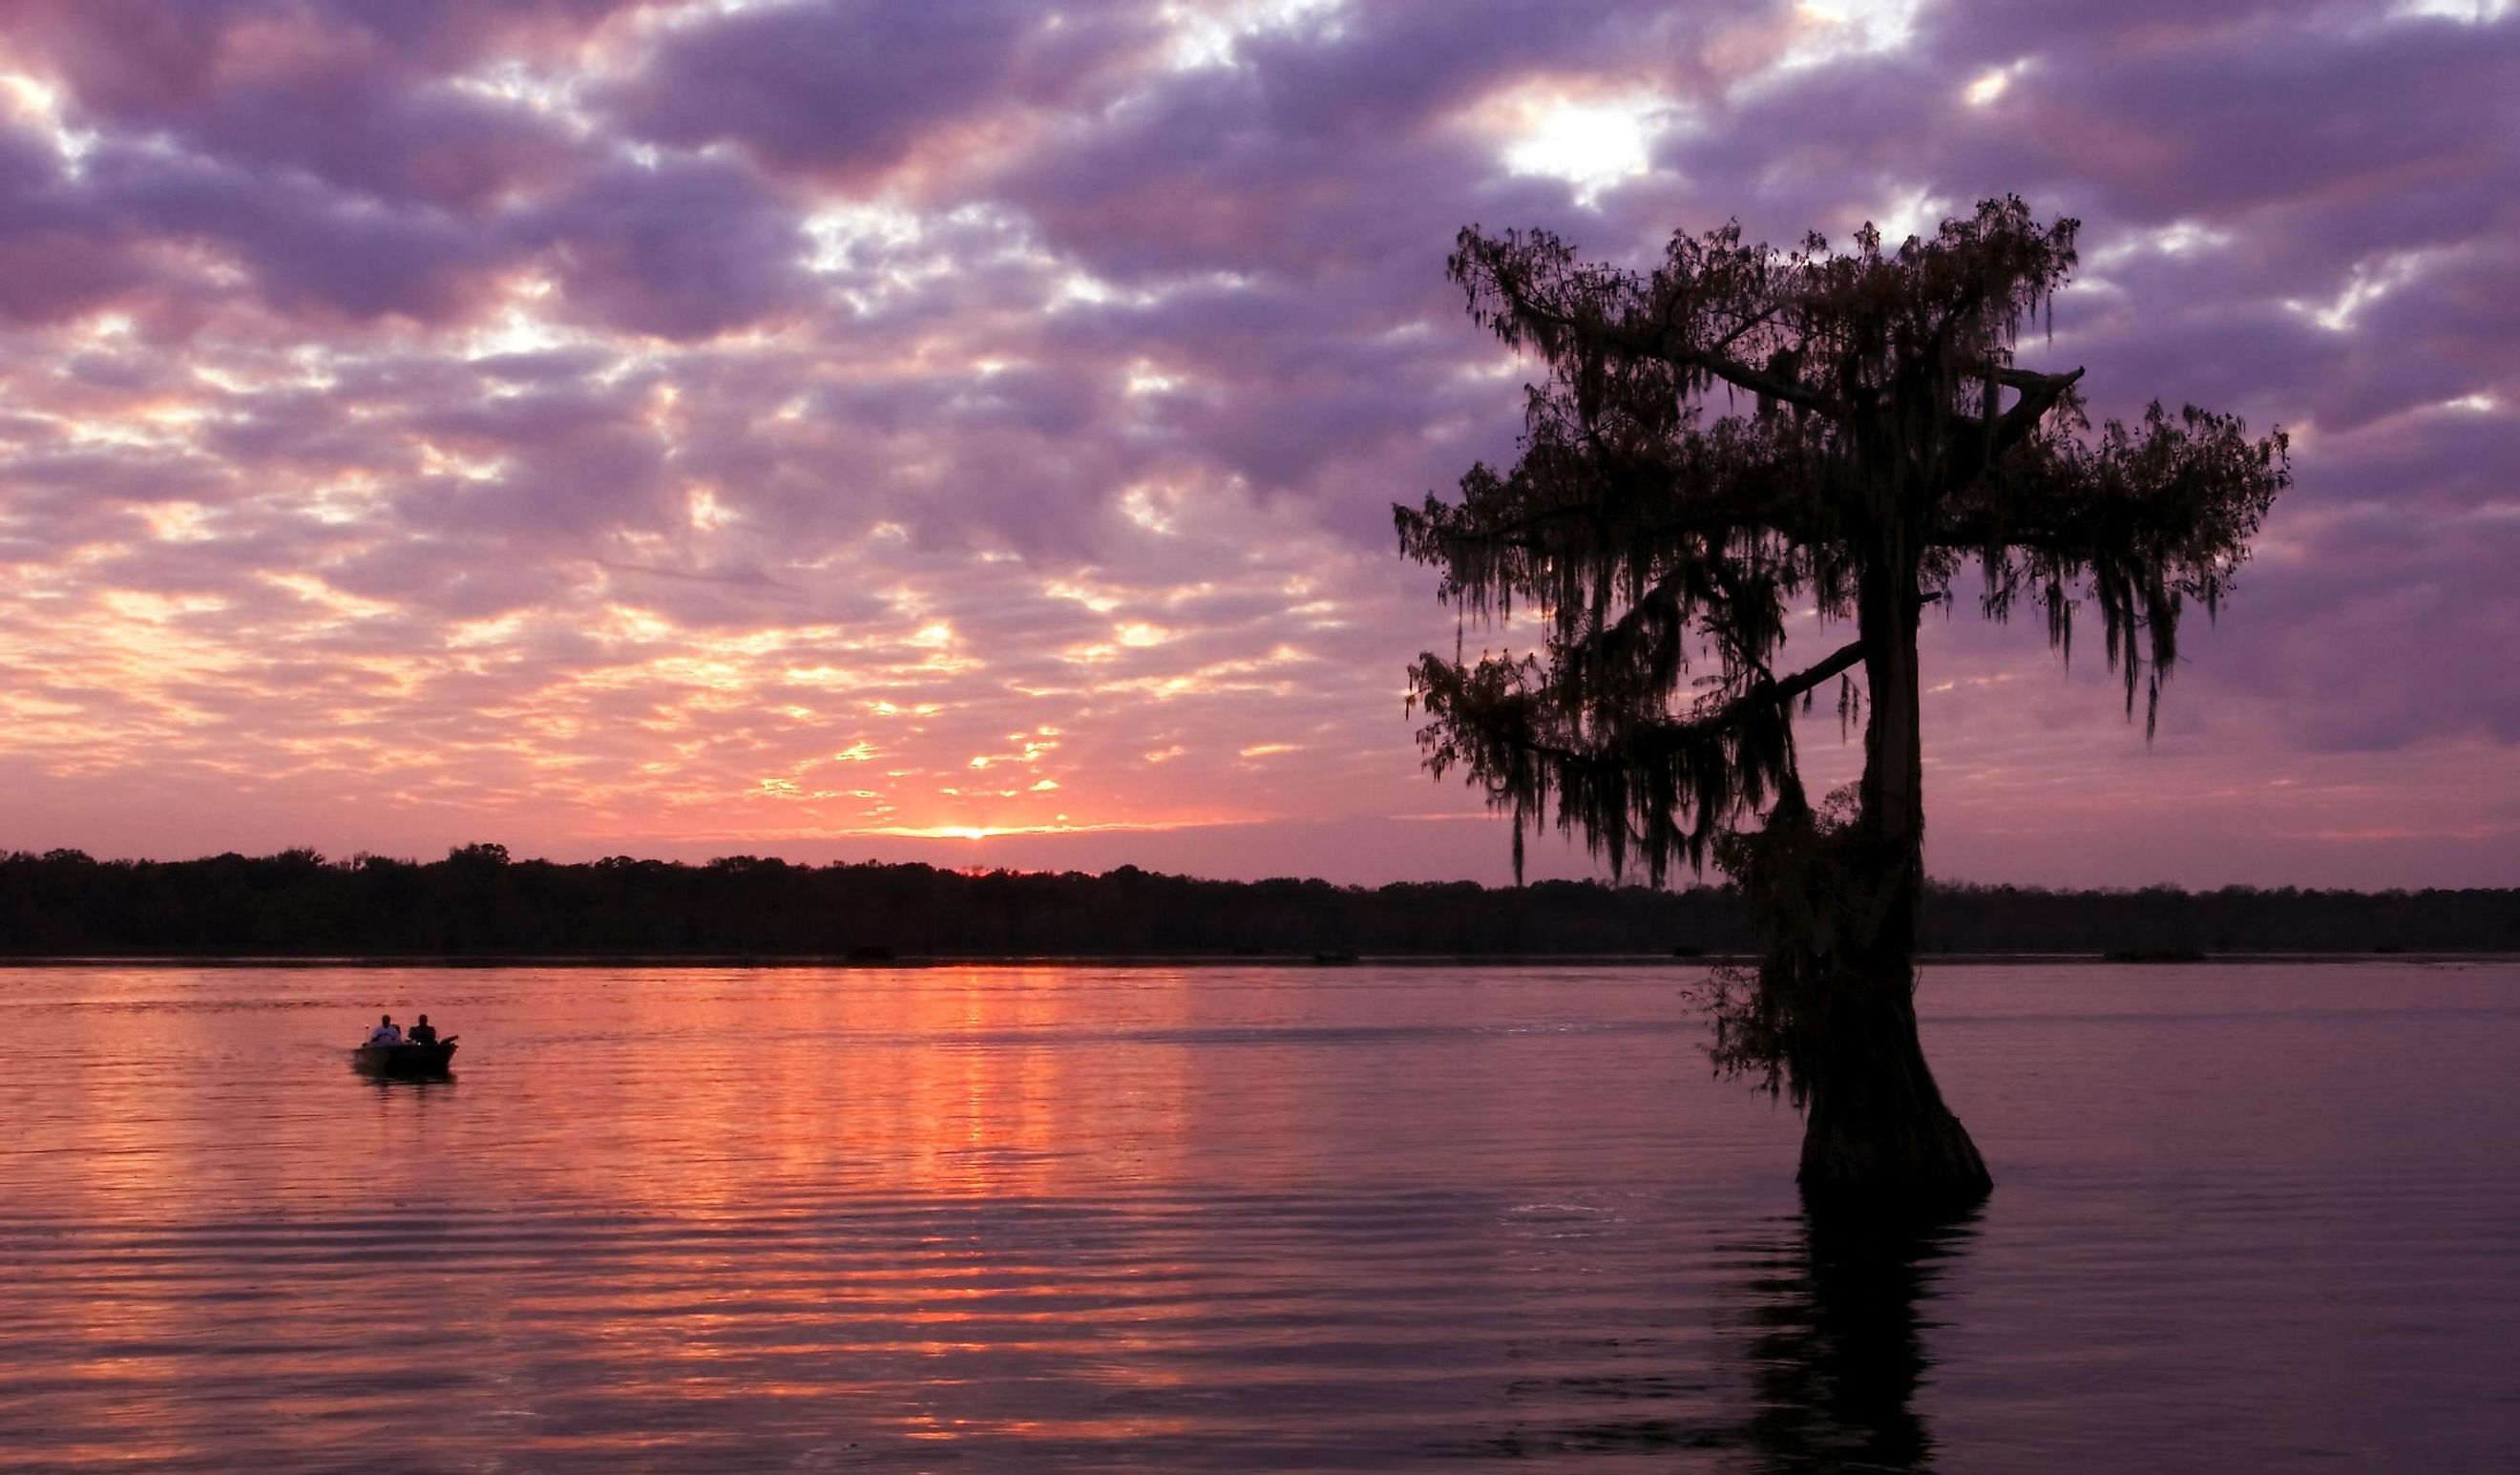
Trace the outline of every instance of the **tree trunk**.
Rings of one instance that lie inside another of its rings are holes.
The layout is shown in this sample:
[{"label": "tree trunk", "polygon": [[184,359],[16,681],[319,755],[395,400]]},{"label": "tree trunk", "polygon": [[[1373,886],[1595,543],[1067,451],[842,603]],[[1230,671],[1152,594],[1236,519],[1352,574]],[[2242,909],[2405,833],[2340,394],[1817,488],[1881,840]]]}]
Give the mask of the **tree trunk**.
[{"label": "tree trunk", "polygon": [[1924,1211],[1943,1210],[1977,1202],[1991,1192],[1992,1181],[1970,1137],[1943,1101],[1920,1049],[1912,1001],[1912,976],[1864,978],[1841,973],[1824,981],[1833,997],[1806,1060],[1807,1118],[1798,1178],[1807,1197]]},{"label": "tree trunk", "polygon": [[1969,1136],[1944,1103],[1922,1053],[1916,1031],[1913,954],[1924,876],[1921,853],[1923,826],[1916,639],[1920,603],[1913,545],[1902,528],[1867,569],[1858,594],[1869,699],[1861,810],[1848,856],[1857,882],[1837,944],[1820,963],[1820,1010],[1801,1062],[1809,1111],[1798,1178],[1807,1194],[1938,1207],[1977,1201],[1991,1191],[1991,1180]]}]

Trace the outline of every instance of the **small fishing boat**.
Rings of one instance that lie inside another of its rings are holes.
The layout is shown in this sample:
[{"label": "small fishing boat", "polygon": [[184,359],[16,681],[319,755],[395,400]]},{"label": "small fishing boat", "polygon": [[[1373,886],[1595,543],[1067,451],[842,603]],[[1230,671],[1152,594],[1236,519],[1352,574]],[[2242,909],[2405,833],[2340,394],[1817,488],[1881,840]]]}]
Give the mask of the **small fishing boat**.
[{"label": "small fishing boat", "polygon": [[353,1063],[360,1071],[391,1077],[427,1077],[446,1075],[457,1045],[453,1038],[435,1043],[404,1043],[389,1045],[362,1045],[353,1050]]}]

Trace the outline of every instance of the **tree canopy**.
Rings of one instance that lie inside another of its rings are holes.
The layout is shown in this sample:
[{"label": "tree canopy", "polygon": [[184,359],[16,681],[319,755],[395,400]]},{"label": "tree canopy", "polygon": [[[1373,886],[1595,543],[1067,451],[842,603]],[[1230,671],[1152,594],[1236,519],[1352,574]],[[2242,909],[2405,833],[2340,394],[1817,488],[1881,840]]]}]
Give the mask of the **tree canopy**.
[{"label": "tree canopy", "polygon": [[[2089,424],[2075,371],[2040,373],[2016,363],[2015,344],[2073,272],[2077,221],[2039,222],[2010,197],[1889,249],[1869,225],[1841,252],[1815,234],[1793,250],[1744,243],[1738,225],[1676,238],[1649,272],[1589,262],[1552,233],[1463,231],[1448,266],[1478,323],[1547,362],[1546,379],[1528,388],[1520,458],[1508,470],[1478,464],[1461,478],[1458,498],[1394,509],[1403,553],[1443,570],[1439,596],[1468,624],[1534,625],[1537,649],[1424,655],[1411,669],[1413,697],[1429,716],[1419,739],[1437,776],[1460,765],[1514,819],[1517,867],[1524,828],[1551,809],[1620,872],[1639,858],[1658,883],[1675,861],[1702,867],[1717,835],[1782,793],[1800,797],[1791,716],[1834,681],[1842,720],[1853,716],[1902,629],[1912,653],[1914,615],[1974,562],[1983,613],[2000,620],[2028,601],[2064,655],[2085,604],[2097,607],[2107,657],[2151,731],[2187,609],[2215,610],[2287,470],[2285,436],[2252,439],[2236,417],[2153,404],[2136,423]],[[1857,638],[1800,666],[1783,662],[1790,616],[1808,608],[1824,624],[1857,621]]]}]

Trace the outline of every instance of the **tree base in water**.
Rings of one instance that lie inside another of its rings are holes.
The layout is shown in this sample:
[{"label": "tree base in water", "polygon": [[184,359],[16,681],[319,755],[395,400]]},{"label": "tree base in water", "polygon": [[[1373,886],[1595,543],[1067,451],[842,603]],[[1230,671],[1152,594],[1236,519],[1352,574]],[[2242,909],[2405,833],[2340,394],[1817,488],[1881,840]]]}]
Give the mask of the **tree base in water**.
[{"label": "tree base in water", "polygon": [[1979,1203],[1997,1186],[1967,1131],[1946,1105],[1915,1037],[1915,1012],[1901,987],[1870,1008],[1869,1028],[1851,1032],[1820,1054],[1810,1075],[1810,1120],[1802,1133],[1802,1169],[1794,1177],[1806,1196],[1941,1211]]},{"label": "tree base in water", "polygon": [[1807,1197],[1936,1211],[1962,1208],[1984,1200],[1992,1190],[1992,1179],[1968,1133],[1945,1104],[1921,1050],[1909,985],[1897,980],[1850,988],[1824,1030],[1810,1045],[1805,1065],[1808,1118],[1797,1179]]},{"label": "tree base in water", "polygon": [[1818,1207],[1879,1206],[1929,1215],[1965,1209],[1983,1201],[1992,1193],[1993,1182],[1972,1140],[1954,1115],[1943,1109],[1939,1122],[1857,1132],[1833,1129],[1824,1137],[1816,1125],[1807,1131],[1797,1181],[1807,1201]]}]

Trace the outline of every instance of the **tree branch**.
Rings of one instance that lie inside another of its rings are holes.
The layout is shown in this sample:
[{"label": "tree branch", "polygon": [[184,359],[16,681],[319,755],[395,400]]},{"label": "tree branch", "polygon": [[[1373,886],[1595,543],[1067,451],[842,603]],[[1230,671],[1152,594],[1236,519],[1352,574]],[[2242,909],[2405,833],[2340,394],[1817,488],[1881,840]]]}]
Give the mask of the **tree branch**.
[{"label": "tree branch", "polygon": [[[1680,721],[1641,724],[1639,734],[1650,738],[1660,747],[1714,737],[1755,712],[1783,704],[1862,662],[1866,648],[1860,639],[1843,647],[1819,663],[1782,680],[1763,680],[1753,684],[1746,692],[1708,714]],[[1570,761],[1606,761],[1609,749],[1582,750],[1531,740],[1523,744],[1535,754]]]},{"label": "tree branch", "polygon": [[1753,369],[1716,353],[1683,347],[1654,346],[1644,350],[1674,365],[1696,368],[1751,393],[1805,408],[1832,420],[1842,420],[1847,412],[1838,402],[1795,380],[1782,380]]},{"label": "tree branch", "polygon": [[1519,315],[1571,334],[1593,336],[1626,350],[1680,367],[1696,369],[1753,394],[1799,406],[1833,420],[1844,419],[1845,407],[1802,382],[1774,377],[1714,351],[1669,342],[1667,338],[1617,327],[1605,321],[1587,324],[1569,314],[1546,307],[1521,295],[1511,295],[1513,310]]},{"label": "tree branch", "polygon": [[2081,366],[2064,374],[2043,374],[2002,365],[1987,375],[1995,382],[2020,391],[2020,399],[1999,419],[1989,459],[1990,463],[2027,435],[2045,416],[2056,407],[2086,372]]},{"label": "tree branch", "polygon": [[2063,374],[2041,374],[2011,366],[1995,366],[1981,371],[1990,381],[2020,390],[2020,399],[1997,420],[1991,434],[1974,447],[1963,439],[1956,449],[1956,464],[1945,491],[1953,494],[1966,489],[2006,454],[2028,438],[2043,419],[2060,404],[2086,371],[2082,367]]},{"label": "tree branch", "polygon": [[[1650,737],[1656,746],[1673,746],[1715,737],[1757,711],[1786,704],[1822,683],[1864,662],[1865,642],[1848,641],[1815,666],[1808,666],[1781,681],[1756,681],[1749,690],[1708,714],[1684,721],[1659,721],[1641,725],[1637,737]],[[1519,736],[1511,745],[1536,756],[1575,764],[1627,764],[1617,749],[1632,743],[1603,743],[1596,749],[1580,749]]]},{"label": "tree branch", "polygon": [[1861,662],[1865,653],[1864,642],[1858,640],[1847,644],[1822,661],[1781,681],[1764,682],[1754,685],[1751,691],[1722,710],[1728,713],[1732,707],[1753,701],[1788,701]]}]

